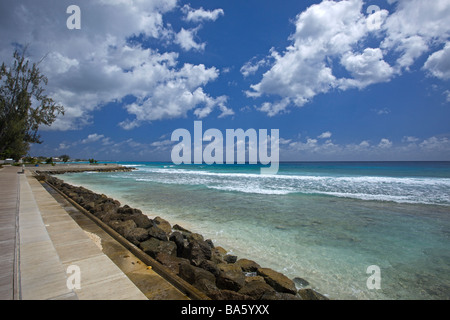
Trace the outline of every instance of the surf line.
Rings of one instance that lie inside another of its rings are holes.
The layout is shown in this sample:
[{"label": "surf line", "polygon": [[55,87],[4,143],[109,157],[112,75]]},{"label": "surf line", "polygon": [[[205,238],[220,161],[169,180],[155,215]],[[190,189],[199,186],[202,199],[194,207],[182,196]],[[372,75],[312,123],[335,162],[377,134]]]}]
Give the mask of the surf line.
[{"label": "surf line", "polygon": [[[194,135],[193,144],[190,131],[186,129],[181,128],[174,130],[171,136],[171,141],[180,142],[172,147],[171,159],[174,164],[192,164],[192,152],[194,164],[231,164],[254,164],[271,165],[268,167],[260,167],[260,173],[270,175],[277,174],[279,167],[279,129],[270,129],[270,136],[267,129],[259,129],[259,132],[252,128],[246,130],[240,129],[226,129],[225,138],[225,154],[224,151],[224,136],[220,130],[213,128],[206,130],[203,134],[203,125],[202,121],[194,121]],[[210,142],[203,148],[204,141]]]}]

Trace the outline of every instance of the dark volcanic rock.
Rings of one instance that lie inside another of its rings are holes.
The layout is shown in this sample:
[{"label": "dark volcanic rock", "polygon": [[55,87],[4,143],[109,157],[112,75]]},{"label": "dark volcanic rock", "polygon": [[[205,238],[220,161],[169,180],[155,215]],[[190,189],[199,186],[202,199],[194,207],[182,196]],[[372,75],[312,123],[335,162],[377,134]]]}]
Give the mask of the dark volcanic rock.
[{"label": "dark volcanic rock", "polygon": [[226,254],[223,258],[226,262],[232,264],[236,262],[237,260],[237,256],[228,254]]},{"label": "dark volcanic rock", "polygon": [[235,291],[224,289],[225,290],[221,290],[218,296],[215,296],[211,297],[212,299],[221,300],[253,300],[253,298],[247,295],[242,294]]},{"label": "dark volcanic rock", "polygon": [[269,268],[260,268],[257,270],[257,274],[263,276],[266,282],[276,290],[276,291],[281,292],[293,294],[295,295],[297,292],[294,282],[282,274]]},{"label": "dark volcanic rock", "polygon": [[209,245],[203,241],[191,241],[188,246],[188,247],[184,252],[184,257],[188,259],[196,266],[200,266],[203,260],[210,260],[211,258],[211,249]]},{"label": "dark volcanic rock", "polygon": [[165,232],[165,233],[170,234],[172,230],[172,228],[169,222],[166,220],[160,217],[157,217],[153,219],[154,223],[161,229]]},{"label": "dark volcanic rock", "polygon": [[149,239],[150,237],[147,230],[143,228],[138,227],[133,229],[127,234],[126,239],[128,240],[132,243],[137,246],[139,246],[140,243]]},{"label": "dark volcanic rock", "polygon": [[157,254],[160,253],[166,253],[173,256],[176,256],[176,245],[174,242],[170,241],[162,241],[155,238],[150,238],[150,239],[140,243],[139,247],[146,253],[151,256],[151,257],[156,258]]},{"label": "dark volcanic rock", "polygon": [[103,212],[107,213],[111,212],[112,213],[116,213],[119,206],[116,204],[112,202],[108,202],[106,203],[101,204],[103,205],[98,206],[96,212]]},{"label": "dark volcanic rock", "polygon": [[177,256],[182,257],[183,255],[184,250],[187,248],[187,241],[186,241],[181,233],[177,231],[175,231],[170,235],[169,240],[175,242],[177,246]]},{"label": "dark volcanic rock", "polygon": [[309,282],[304,279],[299,277],[295,277],[293,280],[293,281],[295,284],[297,288],[303,288],[309,285]]},{"label": "dark volcanic rock", "polygon": [[235,291],[239,291],[243,287],[245,283],[245,276],[239,266],[232,264],[220,264],[218,265],[220,272],[216,280],[216,284],[218,288],[223,289]]},{"label": "dark volcanic rock", "polygon": [[200,242],[204,242],[204,238],[201,234],[195,233],[189,233],[187,236],[188,243],[189,242],[197,241]]},{"label": "dark volcanic rock", "polygon": [[240,260],[236,261],[236,264],[241,267],[242,271],[247,272],[256,272],[257,270],[257,269],[261,268],[261,266],[255,262],[255,261],[243,258],[244,259],[238,259]]},{"label": "dark volcanic rock", "polygon": [[179,272],[179,267],[181,263],[188,263],[189,265],[189,261],[187,259],[176,257],[167,253],[163,252],[161,252],[156,255],[155,259],[172,271],[173,273],[178,274]]},{"label": "dark volcanic rock", "polygon": [[259,281],[253,281],[246,283],[239,291],[239,293],[244,294],[250,296],[255,299],[261,299],[264,294],[267,294],[277,292],[272,287],[265,282]]},{"label": "dark volcanic rock", "polygon": [[192,233],[192,232],[184,228],[177,224],[176,223],[173,227],[174,230],[177,230],[183,233]]},{"label": "dark volcanic rock", "polygon": [[139,209],[136,209],[132,208],[127,205],[122,206],[124,207],[119,207],[117,211],[118,213],[125,214],[131,214],[129,215],[136,213],[140,214],[143,212]]},{"label": "dark volcanic rock", "polygon": [[293,294],[288,293],[272,292],[267,292],[262,295],[261,300],[302,300],[302,298]]},{"label": "dark volcanic rock", "polygon": [[147,229],[153,226],[153,222],[144,214],[134,213],[133,214],[125,216],[124,219],[125,220],[132,220],[136,223],[137,227]]},{"label": "dark volcanic rock", "polygon": [[220,273],[220,268],[215,263],[210,260],[204,260],[200,263],[200,267],[210,272],[215,276],[217,277]]},{"label": "dark volcanic rock", "polygon": [[212,299],[218,300],[222,299],[221,292],[221,290],[217,288],[217,287],[214,282],[209,281],[211,280],[203,279],[199,279],[195,284],[196,288],[200,290],[206,294],[206,295]]},{"label": "dark volcanic rock", "polygon": [[215,248],[211,250],[211,259],[214,263],[218,264],[223,263],[225,263],[224,256],[223,252],[219,249],[222,247],[215,247]]},{"label": "dark volcanic rock", "polygon": [[212,248],[210,249],[213,249],[215,248],[213,241],[210,239],[208,239],[204,241]]},{"label": "dark volcanic rock", "polygon": [[177,256],[182,257],[185,249],[186,250],[188,246],[187,240],[186,242],[181,232],[175,231],[170,235],[169,240],[175,242],[177,246]]},{"label": "dark volcanic rock", "polygon": [[329,300],[328,298],[317,292],[312,289],[311,289],[307,288],[309,289],[301,289],[298,291],[298,295],[304,300]]},{"label": "dark volcanic rock", "polygon": [[98,215],[99,219],[101,219],[104,223],[109,224],[111,221],[116,220],[118,221],[122,219],[122,215],[118,213],[114,212],[100,212],[96,215]]},{"label": "dark volcanic rock", "polygon": [[216,279],[215,278],[213,274],[201,268],[197,267],[185,262],[182,262],[179,266],[179,276],[191,284],[196,285],[201,279],[208,281],[212,283],[214,283]]},{"label": "dark volcanic rock", "polygon": [[126,238],[131,231],[136,228],[136,224],[132,220],[124,221],[116,220],[112,220],[107,224],[121,235]]},{"label": "dark volcanic rock", "polygon": [[168,237],[166,233],[161,229],[158,227],[154,225],[148,229],[148,231],[149,235],[154,238],[158,239],[162,241],[168,241]]}]

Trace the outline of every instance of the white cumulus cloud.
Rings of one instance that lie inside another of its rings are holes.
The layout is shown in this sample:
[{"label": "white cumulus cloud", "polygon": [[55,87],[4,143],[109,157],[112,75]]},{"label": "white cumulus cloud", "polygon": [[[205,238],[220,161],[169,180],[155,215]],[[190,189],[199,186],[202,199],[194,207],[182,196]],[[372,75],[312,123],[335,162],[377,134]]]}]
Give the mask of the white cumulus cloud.
[{"label": "white cumulus cloud", "polygon": [[80,30],[68,30],[66,26],[66,8],[72,3],[68,0],[48,1],[18,0],[20,1],[0,1],[0,57],[10,57],[17,44],[23,45],[28,44],[28,53],[35,62],[46,56],[40,67],[49,80],[47,91],[57,102],[64,105],[66,112],[54,122],[50,129],[57,130],[77,129],[91,123],[93,111],[102,108],[110,102],[121,102],[126,97],[132,97],[134,101],[125,106],[131,117],[122,121],[122,127],[130,129],[148,121],[181,117],[198,109],[203,110],[209,108],[200,115],[205,116],[217,107],[223,114],[225,97],[212,97],[205,91],[204,87],[219,76],[217,68],[178,62],[178,52],[163,52],[156,49],[145,48],[133,38],[154,39],[162,43],[177,42],[186,50],[194,49],[201,50],[205,45],[194,41],[195,30],[181,30],[175,38],[173,28],[163,20],[165,15],[177,8],[177,0],[162,0],[142,1],[120,0],[109,1],[103,0],[83,1],[79,3],[82,18]]},{"label": "white cumulus cloud", "polygon": [[[363,89],[373,84],[387,82],[409,70],[417,60],[425,54],[429,55],[424,67],[432,76],[446,80],[450,77],[450,47],[447,43],[450,37],[450,25],[447,20],[450,15],[450,0],[437,0],[432,2],[424,0],[404,0],[390,1],[392,13],[383,8],[371,13],[366,3],[361,0],[325,1],[312,5],[298,15],[294,22],[296,31],[290,36],[291,44],[282,52],[272,49],[266,59],[259,61],[273,61],[260,81],[250,86],[250,90],[246,91],[247,96],[257,98],[268,96],[280,97],[279,101],[263,102],[258,109],[272,116],[285,112],[292,106],[300,107],[311,101],[315,96],[335,90],[346,90],[354,88]],[[241,69],[241,73],[246,77],[258,70],[264,64],[248,62]],[[443,49],[436,51],[436,46],[446,45]]]},{"label": "white cumulus cloud", "polygon": [[189,6],[189,5],[185,5],[182,7],[182,11],[185,15],[185,21],[200,22],[206,20],[214,21],[218,19],[220,16],[224,15],[224,10],[219,8],[220,9],[210,10],[206,10],[201,7],[198,9],[194,9]]}]

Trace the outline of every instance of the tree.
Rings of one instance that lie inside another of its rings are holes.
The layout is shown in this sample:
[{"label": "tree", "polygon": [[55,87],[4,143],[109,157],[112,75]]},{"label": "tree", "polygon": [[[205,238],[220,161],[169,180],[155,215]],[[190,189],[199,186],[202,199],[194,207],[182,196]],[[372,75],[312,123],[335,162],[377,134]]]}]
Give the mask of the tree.
[{"label": "tree", "polygon": [[71,158],[69,156],[64,154],[65,155],[61,155],[59,158],[65,163]]},{"label": "tree", "polygon": [[18,160],[27,153],[30,143],[42,143],[38,130],[41,125],[51,125],[59,114],[64,114],[64,107],[58,104],[51,98],[46,95],[44,87],[48,83],[48,79],[39,72],[38,63],[34,63],[30,67],[30,61],[25,57],[26,47],[21,55],[17,49],[13,54],[14,60],[13,65],[9,67],[3,62],[0,68],[0,157],[6,158],[10,157]]}]

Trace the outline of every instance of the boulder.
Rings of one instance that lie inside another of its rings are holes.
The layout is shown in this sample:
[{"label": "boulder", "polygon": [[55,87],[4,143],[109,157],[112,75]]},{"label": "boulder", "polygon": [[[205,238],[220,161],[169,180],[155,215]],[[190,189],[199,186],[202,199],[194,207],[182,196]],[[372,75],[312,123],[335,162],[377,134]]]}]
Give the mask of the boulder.
[{"label": "boulder", "polygon": [[176,257],[167,253],[163,252],[159,252],[158,254],[157,252],[155,259],[172,271],[173,273],[178,274],[179,272],[179,267],[181,263],[188,263],[189,265],[189,261],[187,259]]},{"label": "boulder", "polygon": [[161,229],[168,234],[170,234],[172,230],[172,228],[169,222],[166,220],[160,217],[157,217],[153,219],[154,223]]},{"label": "boulder", "polygon": [[232,264],[236,262],[237,260],[237,256],[229,254],[226,254],[223,258],[226,262]]},{"label": "boulder", "polygon": [[258,281],[266,283],[263,277],[261,276],[246,276],[245,278],[245,282],[248,283],[254,281]]},{"label": "boulder", "polygon": [[212,299],[217,300],[253,300],[253,298],[247,295],[242,294],[235,291],[224,289],[225,290],[220,290],[219,294],[215,296],[211,296]]},{"label": "boulder", "polygon": [[220,254],[223,256],[227,254],[227,249],[226,251],[223,247],[219,246],[216,246],[214,249]]},{"label": "boulder", "polygon": [[189,283],[195,286],[197,284],[202,280],[211,282],[213,285],[215,281],[215,278],[213,274],[201,268],[197,267],[185,262],[181,262],[179,266],[179,275],[181,278],[185,280]]},{"label": "boulder", "polygon": [[93,210],[94,209],[96,205],[95,203],[91,201],[91,202],[88,203],[84,205],[84,207],[86,210],[91,212],[92,214],[91,210]]},{"label": "boulder", "polygon": [[132,208],[127,205],[122,206],[124,207],[119,207],[117,211],[118,213],[125,214],[131,214],[129,215],[136,213],[142,213],[142,211],[138,209]]},{"label": "boulder", "polygon": [[206,294],[209,297],[214,300],[219,300],[222,298],[220,289],[218,289],[214,282],[212,282],[206,279],[200,279],[195,283],[195,287]]},{"label": "boulder", "polygon": [[296,294],[297,292],[294,282],[282,274],[269,268],[257,268],[257,274],[263,277],[268,284],[273,287],[276,291],[284,293]]},{"label": "boulder", "polygon": [[106,213],[112,212],[116,213],[118,208],[118,207],[115,203],[111,202],[107,202],[99,206],[97,211],[102,211]]},{"label": "boulder", "polygon": [[244,286],[245,282],[245,277],[240,267],[233,264],[220,264],[217,265],[220,270],[219,274],[216,280],[216,284],[218,288],[227,290],[238,291]]},{"label": "boulder", "polygon": [[204,242],[204,238],[201,234],[195,233],[189,233],[187,236],[187,238],[188,242],[192,242],[195,241],[200,242]]},{"label": "boulder", "polygon": [[147,229],[150,236],[154,238],[158,239],[162,241],[168,241],[168,237],[166,233],[161,229],[158,227],[154,225]]},{"label": "boulder", "polygon": [[217,247],[211,250],[211,259],[214,263],[218,264],[223,263],[225,263],[225,261],[221,252],[221,250],[217,249],[221,247],[219,247]]},{"label": "boulder", "polygon": [[242,294],[250,296],[255,299],[257,300],[261,299],[264,294],[274,293],[276,291],[272,287],[265,282],[263,281],[250,281],[252,282],[245,283],[245,284],[238,292]]},{"label": "boulder", "polygon": [[261,300],[302,300],[301,297],[288,293],[282,293],[278,292],[274,291],[276,292],[267,292],[262,295]]},{"label": "boulder", "polygon": [[192,233],[192,232],[184,228],[177,224],[176,223],[173,227],[174,230],[177,230],[183,233]]},{"label": "boulder", "polygon": [[98,212],[96,216],[100,219],[105,223],[108,224],[112,221],[115,220],[122,220],[122,215],[115,212]]},{"label": "boulder", "polygon": [[176,245],[174,242],[170,241],[162,241],[155,238],[150,238],[150,239],[140,243],[139,247],[147,254],[154,258],[156,258],[157,254],[160,253],[166,253],[172,256],[176,256]]},{"label": "boulder", "polygon": [[133,229],[127,234],[126,239],[132,243],[137,246],[139,246],[140,243],[149,239],[150,237],[147,230],[143,228],[138,227]]},{"label": "boulder", "polygon": [[132,220],[136,223],[137,227],[147,229],[153,226],[153,222],[144,214],[134,213],[125,217],[124,216],[124,220]]},{"label": "boulder", "polygon": [[121,235],[126,238],[131,231],[136,228],[136,225],[134,221],[130,220],[126,221],[116,220],[111,220],[108,224],[108,225]]},{"label": "boulder", "polygon": [[185,240],[183,236],[179,231],[175,231],[170,235],[169,240],[175,242],[177,246],[177,256],[181,257],[182,255],[183,257],[183,253],[187,248],[187,243]]},{"label": "boulder", "polygon": [[199,266],[204,269],[210,272],[216,276],[216,277],[218,276],[220,272],[220,268],[215,263],[210,260],[203,260],[200,264]]},{"label": "boulder", "polygon": [[208,244],[203,241],[191,241],[188,246],[186,250],[183,251],[183,257],[184,257],[190,260],[192,264],[199,267],[203,260],[210,260],[211,258],[211,249]]},{"label": "boulder", "polygon": [[298,288],[300,289],[308,286],[309,284],[309,282],[308,281],[304,279],[299,277],[295,277],[294,279],[293,277],[293,281],[296,286],[296,288]]},{"label": "boulder", "polygon": [[210,239],[208,239],[204,241],[212,248],[210,249],[214,249],[215,246],[214,245],[213,241]]},{"label": "boulder", "polygon": [[328,298],[317,292],[312,289],[308,288],[309,289],[301,289],[298,291],[298,295],[304,300],[329,300]]},{"label": "boulder", "polygon": [[257,269],[261,268],[261,266],[255,262],[255,261],[243,258],[238,260],[235,263],[239,266],[240,266],[243,272],[256,272],[257,270]]}]

